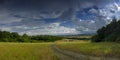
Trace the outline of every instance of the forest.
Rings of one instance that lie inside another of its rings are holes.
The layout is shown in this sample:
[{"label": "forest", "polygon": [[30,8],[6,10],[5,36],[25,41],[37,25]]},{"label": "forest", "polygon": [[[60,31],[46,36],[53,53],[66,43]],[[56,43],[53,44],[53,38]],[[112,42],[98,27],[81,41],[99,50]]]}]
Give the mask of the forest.
[{"label": "forest", "polygon": [[111,23],[103,27],[102,28],[97,30],[97,34],[92,37],[92,42],[120,42],[120,20],[113,19]]},{"label": "forest", "polygon": [[62,37],[54,36],[46,35],[42,35],[30,36],[26,34],[20,35],[16,32],[0,31],[0,42],[54,42],[54,41],[62,39]]}]

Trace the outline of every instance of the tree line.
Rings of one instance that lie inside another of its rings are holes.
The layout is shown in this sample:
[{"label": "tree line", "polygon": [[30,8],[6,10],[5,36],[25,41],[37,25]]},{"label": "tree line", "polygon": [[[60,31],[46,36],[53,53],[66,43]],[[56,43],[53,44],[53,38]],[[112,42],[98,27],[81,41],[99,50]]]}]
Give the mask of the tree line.
[{"label": "tree line", "polygon": [[106,26],[102,27],[102,28],[97,30],[97,34],[92,37],[92,42],[120,42],[120,20],[117,21],[116,19],[113,19],[111,23]]},{"label": "tree line", "polygon": [[16,32],[0,31],[0,42],[54,42],[54,41],[63,39],[63,37],[57,36],[43,35],[30,36],[26,34],[20,35]]}]

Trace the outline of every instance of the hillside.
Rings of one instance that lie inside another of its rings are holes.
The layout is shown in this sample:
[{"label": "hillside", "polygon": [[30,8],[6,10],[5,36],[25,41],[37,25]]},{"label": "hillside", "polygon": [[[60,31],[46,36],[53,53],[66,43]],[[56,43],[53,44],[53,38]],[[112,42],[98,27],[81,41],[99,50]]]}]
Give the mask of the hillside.
[{"label": "hillside", "polygon": [[92,37],[92,41],[95,42],[120,42],[120,20],[117,21],[116,19],[112,19],[114,20],[109,24],[106,26],[105,26],[98,30],[96,35]]}]

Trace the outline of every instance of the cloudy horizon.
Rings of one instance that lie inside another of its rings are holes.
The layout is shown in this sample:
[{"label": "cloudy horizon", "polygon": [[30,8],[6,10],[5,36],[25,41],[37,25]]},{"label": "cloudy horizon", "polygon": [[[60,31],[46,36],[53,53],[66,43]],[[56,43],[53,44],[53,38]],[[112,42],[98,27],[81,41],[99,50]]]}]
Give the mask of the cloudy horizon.
[{"label": "cloudy horizon", "polygon": [[101,27],[106,25],[111,22],[113,18],[120,19],[120,0],[0,0],[0,30],[3,30],[13,32],[19,32],[17,33],[23,34],[25,33],[29,35],[73,35],[80,34],[95,33],[97,29],[101,28]]}]

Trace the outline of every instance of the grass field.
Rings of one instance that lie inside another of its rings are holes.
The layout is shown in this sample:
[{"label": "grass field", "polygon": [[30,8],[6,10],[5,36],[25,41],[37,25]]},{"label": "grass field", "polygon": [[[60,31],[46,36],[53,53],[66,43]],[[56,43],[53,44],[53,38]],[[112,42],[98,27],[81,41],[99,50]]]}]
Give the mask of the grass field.
[{"label": "grass field", "polygon": [[69,42],[65,43],[67,42],[57,43],[59,42],[56,43],[58,47],[64,50],[71,51],[84,54],[87,55],[89,55],[101,57],[120,57],[120,44],[116,43],[94,43],[86,42],[88,43],[82,42],[83,43],[79,42]]},{"label": "grass field", "polygon": [[57,58],[52,51],[50,47],[50,45],[53,43],[0,43],[0,60],[59,60]]},{"label": "grass field", "polygon": [[[53,45],[55,44],[53,42],[51,43],[0,43],[0,60],[59,60],[58,57],[59,56],[56,56],[54,51],[51,48],[52,43]],[[82,41],[77,41],[69,42],[59,41],[55,42],[55,43],[60,49],[74,52],[86,55],[102,57],[102,56],[107,57],[105,56],[112,57],[120,57],[120,44],[116,43],[92,43],[89,41],[84,41],[80,40]]]}]

